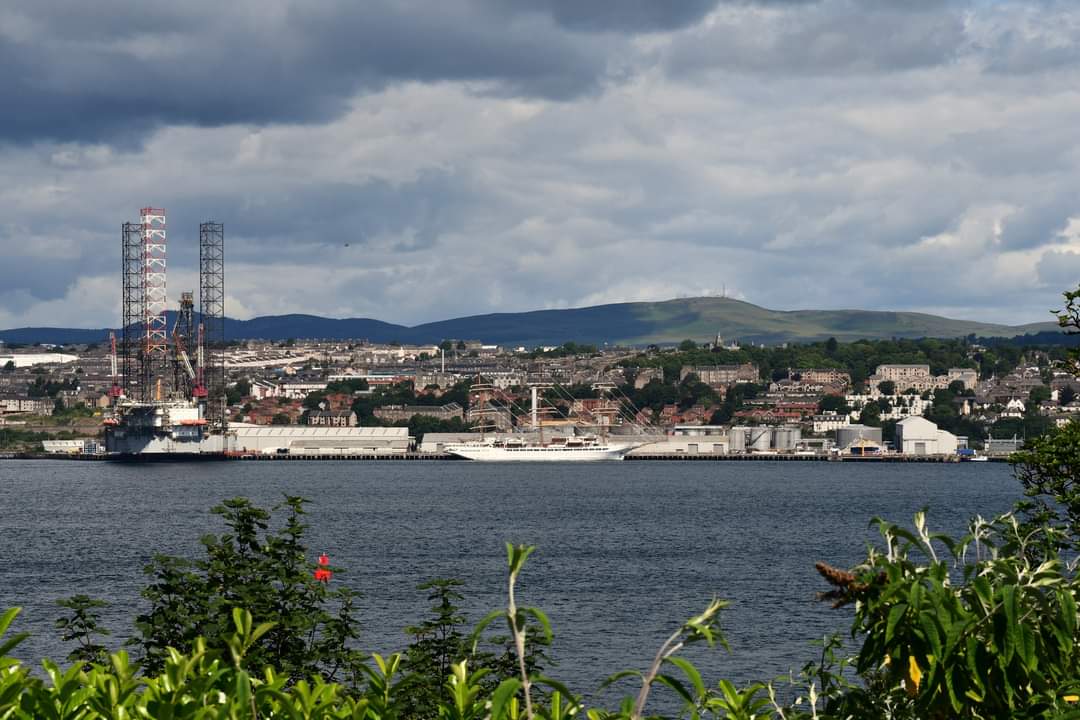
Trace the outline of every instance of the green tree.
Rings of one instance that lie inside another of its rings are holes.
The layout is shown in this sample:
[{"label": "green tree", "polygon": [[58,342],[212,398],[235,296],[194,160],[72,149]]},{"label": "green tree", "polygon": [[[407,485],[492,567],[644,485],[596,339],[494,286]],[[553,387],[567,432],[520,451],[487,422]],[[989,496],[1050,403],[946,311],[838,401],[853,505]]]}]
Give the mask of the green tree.
[{"label": "green tree", "polygon": [[59,606],[71,611],[71,615],[66,615],[58,619],[55,624],[56,628],[61,631],[61,640],[65,642],[76,642],[76,647],[66,656],[70,662],[79,663],[85,667],[92,663],[105,663],[108,656],[107,648],[96,639],[97,636],[107,636],[111,633],[100,624],[100,610],[109,604],[101,600],[91,598],[84,594],[78,594],[56,602]]},{"label": "green tree", "polygon": [[1080,423],[1072,421],[1057,431],[1033,440],[1026,448],[1011,458],[1017,475],[1029,500],[1022,504],[1021,510],[1038,525],[1049,525],[1060,529],[1066,533],[1076,547],[1080,548]]},{"label": "green tree", "polygon": [[850,408],[843,395],[827,394],[822,397],[818,404],[818,410],[820,413],[831,412],[841,413],[841,414],[849,412]]},{"label": "green tree", "polygon": [[405,717],[430,718],[438,716],[438,704],[449,699],[448,690],[443,679],[447,677],[451,667],[471,654],[467,637],[462,631],[466,621],[458,604],[464,597],[457,591],[464,583],[455,579],[434,579],[418,586],[418,590],[428,590],[428,601],[434,601],[431,617],[416,625],[407,627],[405,632],[415,638],[406,651],[402,667],[412,678],[404,712]]},{"label": "green tree", "polygon": [[249,397],[251,393],[250,381],[246,378],[242,378],[234,384],[226,387],[226,400],[229,405],[236,405],[244,398]]},{"label": "green tree", "polygon": [[14,372],[16,368],[13,360],[8,360],[4,365],[2,371],[5,374],[9,374]]},{"label": "green tree", "polygon": [[1076,398],[1076,393],[1071,385],[1064,385],[1059,391],[1058,400],[1061,405],[1067,405],[1073,402]]},{"label": "green tree", "polygon": [[291,420],[289,415],[285,413],[277,413],[272,416],[270,424],[278,426],[283,425],[291,425]]},{"label": "green tree", "polygon": [[1029,398],[1028,409],[1037,409],[1040,404],[1050,400],[1051,396],[1051,389],[1044,385],[1032,388],[1029,393]]},{"label": "green tree", "polygon": [[868,401],[861,411],[859,418],[859,423],[871,427],[881,427],[881,422],[880,416],[881,410],[877,402],[873,401]]},{"label": "green tree", "polygon": [[878,383],[877,388],[879,392],[885,395],[891,396],[896,393],[896,385],[894,381],[886,380]]},{"label": "green tree", "polygon": [[309,410],[314,410],[319,409],[321,403],[325,401],[327,393],[322,391],[314,391],[307,394],[302,402],[303,407]]},{"label": "green tree", "polygon": [[272,528],[272,512],[258,507],[245,498],[233,498],[211,510],[223,520],[227,530],[219,535],[210,534],[202,539],[205,556],[197,561],[157,554],[145,570],[151,582],[141,593],[150,607],[136,618],[137,637],[131,642],[141,651],[145,668],[154,673],[165,667],[169,646],[185,653],[196,649],[196,638],[203,637],[208,648],[226,650],[233,626],[233,609],[250,611],[256,623],[273,623],[273,627],[248,649],[244,666],[254,673],[269,664],[293,681],[315,676],[347,679],[355,684],[359,679],[361,655],[354,647],[359,627],[353,615],[356,594],[343,586],[333,590],[313,577],[315,566],[303,540],[308,526],[304,522],[306,500],[290,495],[276,509],[287,513],[279,529]]},{"label": "green tree", "polygon": [[698,347],[697,343],[690,339],[684,339],[678,346],[678,350],[682,352],[689,352],[697,349]]}]

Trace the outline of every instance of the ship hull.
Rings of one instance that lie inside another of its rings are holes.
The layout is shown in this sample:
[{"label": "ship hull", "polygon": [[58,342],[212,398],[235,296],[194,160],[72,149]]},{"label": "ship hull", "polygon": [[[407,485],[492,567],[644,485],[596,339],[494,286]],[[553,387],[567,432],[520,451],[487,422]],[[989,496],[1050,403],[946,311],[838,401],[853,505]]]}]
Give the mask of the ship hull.
[{"label": "ship hull", "polygon": [[216,461],[222,461],[229,458],[222,452],[140,452],[138,453],[119,453],[107,454],[105,459],[110,462],[133,463],[181,463]]},{"label": "ship hull", "polygon": [[449,445],[444,449],[448,454],[467,460],[486,462],[569,462],[622,460],[634,446],[610,446],[571,448],[559,447],[496,447],[480,445]]}]

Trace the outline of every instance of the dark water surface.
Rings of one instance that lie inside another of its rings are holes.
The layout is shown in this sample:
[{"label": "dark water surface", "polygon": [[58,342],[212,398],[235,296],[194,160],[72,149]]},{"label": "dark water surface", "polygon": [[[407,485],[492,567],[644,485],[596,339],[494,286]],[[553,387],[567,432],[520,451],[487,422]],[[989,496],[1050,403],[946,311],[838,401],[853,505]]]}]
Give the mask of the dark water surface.
[{"label": "dark water surface", "polygon": [[846,631],[851,611],[833,611],[813,598],[824,586],[812,567],[818,559],[845,566],[859,562],[876,534],[867,524],[875,514],[905,524],[920,507],[928,505],[930,528],[960,534],[973,514],[988,516],[1008,510],[1021,492],[1008,466],[994,463],[949,465],[768,462],[643,462],[572,464],[373,463],[283,462],[140,466],[54,461],[0,461],[0,608],[23,607],[15,628],[34,633],[17,653],[26,660],[67,654],[53,627],[56,599],[82,592],[111,602],[107,617],[113,647],[130,634],[146,563],[154,552],[194,556],[201,535],[222,530],[208,509],[222,499],[243,494],[261,505],[275,504],[285,492],[310,497],[310,549],[329,552],[333,563],[348,570],[334,578],[362,592],[361,614],[364,649],[383,653],[403,648],[408,640],[401,629],[423,618],[428,602],[415,585],[438,576],[464,579],[470,622],[504,603],[504,540],[538,545],[520,583],[519,602],[544,608],[556,633],[553,676],[569,679],[584,693],[617,669],[646,666],[662,639],[715,595],[735,601],[723,621],[733,654],[692,649],[708,678],[765,679],[797,669],[815,653],[808,643],[828,632]]}]

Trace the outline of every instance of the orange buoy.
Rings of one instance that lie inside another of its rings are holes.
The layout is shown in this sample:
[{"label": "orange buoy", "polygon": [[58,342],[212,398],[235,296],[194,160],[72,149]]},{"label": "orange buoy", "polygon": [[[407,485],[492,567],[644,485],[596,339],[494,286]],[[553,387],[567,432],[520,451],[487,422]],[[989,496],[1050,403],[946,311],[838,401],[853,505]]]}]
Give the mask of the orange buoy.
[{"label": "orange buoy", "polygon": [[327,584],[332,577],[333,572],[328,569],[329,559],[325,552],[318,559],[318,567],[314,573],[314,578],[319,581]]}]

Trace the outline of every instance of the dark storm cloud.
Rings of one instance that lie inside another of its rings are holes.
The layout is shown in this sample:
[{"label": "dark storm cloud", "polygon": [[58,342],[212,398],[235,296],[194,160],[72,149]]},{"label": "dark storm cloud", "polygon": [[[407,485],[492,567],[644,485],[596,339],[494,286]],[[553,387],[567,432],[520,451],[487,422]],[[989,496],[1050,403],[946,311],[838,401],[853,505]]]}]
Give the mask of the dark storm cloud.
[{"label": "dark storm cloud", "polygon": [[678,29],[695,23],[716,6],[719,0],[671,0],[667,1],[647,0],[484,0],[493,11],[531,12],[548,14],[561,26],[575,31],[594,32],[648,32]]},{"label": "dark storm cloud", "polygon": [[498,92],[559,99],[571,98],[592,90],[603,78],[610,49],[605,42],[561,32],[546,16],[532,14],[512,15],[497,23],[466,0],[433,3],[378,1],[359,3],[330,0],[302,5],[187,3],[182,12],[161,4],[145,4],[132,15],[120,9],[94,6],[94,15],[80,6],[45,2],[6,10],[0,20],[0,95],[14,112],[0,114],[0,142],[46,139],[116,141],[157,125],[327,121],[342,111],[356,92],[377,90],[395,81],[473,81],[493,84]]},{"label": "dark storm cloud", "polygon": [[410,251],[431,248],[441,233],[453,233],[462,227],[463,217],[474,204],[467,179],[443,171],[431,170],[412,181],[394,185],[378,178],[360,183],[326,182],[316,185],[282,186],[271,191],[247,194],[242,202],[213,195],[190,197],[176,208],[192,217],[205,216],[228,217],[230,223],[244,238],[233,251],[233,256],[245,260],[261,260],[270,246],[276,258],[308,260],[311,253],[350,246],[358,254],[370,249],[374,243],[388,243],[394,251]]},{"label": "dark storm cloud", "polygon": [[[226,3],[196,0],[187,3],[47,0],[26,1],[0,10],[0,96],[12,111],[0,114],[0,143],[58,140],[137,146],[148,129],[177,124],[212,126],[235,123],[325,122],[339,115],[357,93],[372,92],[401,81],[470,81],[478,93],[566,100],[596,91],[626,69],[617,67],[629,34],[684,29],[700,20],[722,0],[595,0],[574,0],[443,0],[434,3],[415,0],[323,0],[303,4],[284,0]],[[775,66],[781,55],[801,46],[810,56],[793,60],[806,66],[852,62],[850,55],[872,55],[876,64],[922,62],[937,52],[945,30],[928,25],[887,27],[888,12],[875,26],[835,17],[851,26],[842,47],[810,42],[820,26],[754,39],[690,41],[673,56],[671,66],[686,71],[717,64]],[[816,6],[819,0],[723,0],[728,7],[804,8]]]},{"label": "dark storm cloud", "polygon": [[1010,249],[1018,249],[1031,248],[1060,241],[1062,232],[1068,225],[1070,217],[1075,217],[1080,209],[1080,203],[1072,191],[1047,197],[1040,197],[1016,211],[1002,222],[1001,246]]}]

